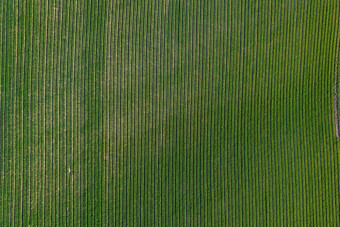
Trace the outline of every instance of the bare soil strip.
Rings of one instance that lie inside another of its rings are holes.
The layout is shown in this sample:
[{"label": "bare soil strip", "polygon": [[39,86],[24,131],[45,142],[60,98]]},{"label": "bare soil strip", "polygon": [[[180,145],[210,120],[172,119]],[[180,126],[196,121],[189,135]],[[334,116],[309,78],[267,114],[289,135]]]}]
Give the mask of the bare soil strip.
[{"label": "bare soil strip", "polygon": [[[335,68],[335,72],[334,79],[335,80],[334,87],[334,120],[336,137],[339,138],[339,130],[338,113],[338,64],[339,66],[338,57],[338,53],[336,53],[336,59],[335,64],[336,64]],[[338,51],[338,48],[337,49]]]},{"label": "bare soil strip", "polygon": [[337,94],[336,96],[337,90],[337,85],[335,85],[334,103],[334,111],[335,129],[336,137],[339,138],[339,133],[338,118],[338,114],[337,99]]}]

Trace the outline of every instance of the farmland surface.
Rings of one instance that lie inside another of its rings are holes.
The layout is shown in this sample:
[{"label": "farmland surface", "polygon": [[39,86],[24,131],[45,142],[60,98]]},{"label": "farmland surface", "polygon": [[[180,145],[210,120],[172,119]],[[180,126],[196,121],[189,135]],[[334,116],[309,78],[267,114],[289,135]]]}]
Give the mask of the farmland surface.
[{"label": "farmland surface", "polygon": [[1,0],[0,5],[0,226],[253,226],[301,226],[340,225],[339,143],[337,138],[334,104],[335,81],[340,71],[340,23],[340,2],[336,0],[285,0],[281,1],[267,0],[187,0],[85,0]]}]

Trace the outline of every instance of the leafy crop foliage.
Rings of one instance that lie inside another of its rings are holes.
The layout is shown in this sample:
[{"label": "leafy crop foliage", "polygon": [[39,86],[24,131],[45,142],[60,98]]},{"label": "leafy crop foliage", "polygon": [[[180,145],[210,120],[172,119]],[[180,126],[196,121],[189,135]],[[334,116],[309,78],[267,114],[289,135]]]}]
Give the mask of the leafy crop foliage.
[{"label": "leafy crop foliage", "polygon": [[136,1],[110,0],[68,1],[64,0],[48,1],[9,0],[0,2],[0,152],[0,225],[113,226],[192,225],[196,226],[305,225],[339,225],[339,145],[336,139],[333,102],[337,56],[339,52],[339,0],[316,1],[230,0],[219,1],[143,0]]}]

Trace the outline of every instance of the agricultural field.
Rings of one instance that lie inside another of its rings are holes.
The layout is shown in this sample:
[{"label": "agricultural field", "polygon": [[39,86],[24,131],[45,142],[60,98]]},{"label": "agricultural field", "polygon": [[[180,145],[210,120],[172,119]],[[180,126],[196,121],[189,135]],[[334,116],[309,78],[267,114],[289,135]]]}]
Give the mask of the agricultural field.
[{"label": "agricultural field", "polygon": [[292,226],[340,226],[340,185],[339,140],[336,136],[339,85],[340,63],[340,2],[336,0],[277,1],[271,0],[224,0],[208,1],[158,0],[89,0],[85,1],[69,0],[2,0],[0,4],[0,226]]}]

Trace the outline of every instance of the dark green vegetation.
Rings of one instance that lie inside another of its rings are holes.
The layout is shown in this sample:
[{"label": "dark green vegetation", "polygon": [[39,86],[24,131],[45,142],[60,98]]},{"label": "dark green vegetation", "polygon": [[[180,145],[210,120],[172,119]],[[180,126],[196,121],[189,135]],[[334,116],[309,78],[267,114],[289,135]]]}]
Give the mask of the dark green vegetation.
[{"label": "dark green vegetation", "polygon": [[339,52],[339,0],[309,1],[238,0],[222,1],[172,1],[94,0],[90,1],[0,0],[0,73],[1,77],[0,192],[0,226],[17,225],[45,226],[144,225],[182,226],[187,225],[283,226],[292,225],[339,225],[339,146],[335,134],[333,99],[336,57]]}]

